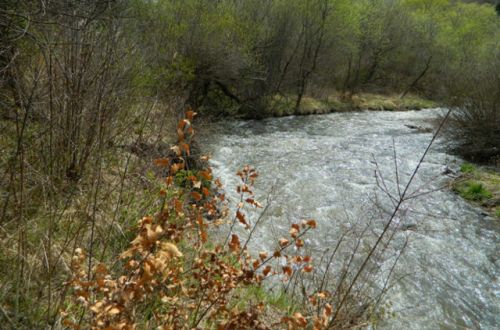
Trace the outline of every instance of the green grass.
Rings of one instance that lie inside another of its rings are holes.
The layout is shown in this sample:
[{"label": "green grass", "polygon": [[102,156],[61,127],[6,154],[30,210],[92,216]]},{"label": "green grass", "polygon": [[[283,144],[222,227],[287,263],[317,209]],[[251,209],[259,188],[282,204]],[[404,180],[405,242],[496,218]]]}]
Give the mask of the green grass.
[{"label": "green grass", "polygon": [[438,104],[434,101],[416,96],[417,95],[407,95],[406,97],[401,100],[400,101],[404,109],[415,110],[417,110],[429,108],[434,108],[438,106]]},{"label": "green grass", "polygon": [[352,101],[356,108],[363,110],[397,111],[404,110],[417,110],[436,107],[436,103],[432,101],[421,98],[415,95],[408,95],[401,99],[399,95],[393,94],[388,95],[367,93],[361,93],[352,97]]},{"label": "green grass", "polygon": [[493,169],[487,169],[468,163],[463,163],[460,168],[462,174],[457,178],[453,184],[453,190],[459,194],[463,198],[472,202],[480,204],[487,211],[493,216],[500,218],[500,171]]},{"label": "green grass", "polygon": [[482,201],[488,199],[492,197],[492,193],[485,188],[482,183],[477,182],[470,180],[472,181],[467,181],[462,185],[457,188],[458,193],[464,198],[468,200],[475,201]]},{"label": "green grass", "polygon": [[468,163],[463,163],[460,168],[460,171],[463,173],[474,173],[472,172],[476,171],[476,167],[472,164]]},{"label": "green grass", "polygon": [[[2,228],[6,238],[1,241],[0,250],[0,304],[5,312],[0,311],[0,329],[8,316],[13,322],[12,328],[38,328],[46,321],[48,295],[52,297],[52,310],[64,287],[61,283],[68,280],[68,268],[71,263],[72,252],[74,247],[88,248],[94,198],[94,191],[98,191],[95,218],[95,257],[101,261],[117,260],[116,256],[130,245],[130,241],[135,237],[137,221],[145,215],[157,213],[159,206],[159,190],[164,187],[149,161],[132,154],[128,163],[128,154],[123,153],[122,149],[111,146],[103,151],[102,158],[106,165],[101,172],[101,187],[95,190],[95,180],[90,169],[88,175],[84,175],[78,183],[68,183],[64,177],[49,177],[36,166],[26,166],[23,217],[26,224],[23,231],[24,256],[20,256],[17,240],[20,230],[16,220],[17,203],[8,205],[6,218],[15,220],[6,222]],[[5,170],[16,149],[15,122],[0,119],[0,129],[6,133],[6,139],[0,139],[0,169]],[[25,154],[27,164],[35,164],[39,156],[39,145],[30,145],[44,129],[35,121],[26,127],[25,134],[27,147]],[[117,143],[126,145],[130,144],[129,138],[135,140],[132,132]],[[49,273],[46,265],[47,255],[51,255],[52,266]],[[151,135],[142,134],[144,138],[156,139],[155,130],[151,130]],[[7,186],[0,185],[0,195],[8,194]],[[127,163],[128,167],[122,190],[122,177]],[[14,181],[12,189],[18,189],[19,183]],[[48,239],[49,235],[52,242],[49,250]],[[20,259],[24,261],[22,269],[20,265]],[[46,193],[50,186],[50,194]]]},{"label": "green grass", "polygon": [[269,105],[266,114],[269,114],[269,116],[279,117],[293,115],[294,113],[294,104],[293,99],[289,97],[276,95],[269,101]]},{"label": "green grass", "polygon": [[302,100],[299,109],[294,110],[296,98],[292,95],[277,95],[270,100],[265,116],[277,117],[295,115],[325,114],[332,112],[342,112],[362,110],[393,111],[414,110],[436,107],[436,103],[432,101],[424,99],[414,95],[408,95],[402,99],[396,94],[387,95],[383,94],[361,93],[354,95],[349,99],[343,98],[337,93],[332,94],[321,98],[316,98],[305,96]]},{"label": "green grass", "polygon": [[265,303],[265,305],[271,306],[279,310],[283,311],[287,311],[288,313],[292,313],[298,308],[293,303],[288,295],[283,291],[273,292],[264,286],[254,285],[240,289],[237,294],[239,298],[237,301],[236,306],[243,308],[248,304],[248,301],[259,302]]}]

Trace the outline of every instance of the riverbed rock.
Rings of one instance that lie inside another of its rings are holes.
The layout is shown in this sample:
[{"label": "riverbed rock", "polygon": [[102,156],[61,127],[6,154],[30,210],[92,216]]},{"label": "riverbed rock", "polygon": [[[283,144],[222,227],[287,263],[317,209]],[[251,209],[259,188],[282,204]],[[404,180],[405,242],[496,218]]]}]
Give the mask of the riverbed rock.
[{"label": "riverbed rock", "polygon": [[433,129],[429,127],[416,126],[416,125],[409,124],[405,124],[406,127],[411,129],[423,133],[429,133],[433,131]]},{"label": "riverbed rock", "polygon": [[405,231],[409,230],[413,230],[413,231],[417,229],[417,224],[411,223],[409,224],[403,224],[402,226],[402,230]]}]

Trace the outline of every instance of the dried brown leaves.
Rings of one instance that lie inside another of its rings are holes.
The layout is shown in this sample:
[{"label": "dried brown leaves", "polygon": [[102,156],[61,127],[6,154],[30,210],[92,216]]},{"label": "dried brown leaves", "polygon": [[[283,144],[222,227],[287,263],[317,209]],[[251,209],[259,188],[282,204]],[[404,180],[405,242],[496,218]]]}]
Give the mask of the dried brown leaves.
[{"label": "dried brown leaves", "polygon": [[[262,281],[271,276],[280,276],[286,281],[293,277],[296,272],[307,273],[313,272],[310,255],[287,257],[286,250],[294,245],[299,254],[305,242],[300,238],[309,230],[316,227],[314,219],[290,226],[289,237],[280,239],[276,250],[272,254],[262,250],[254,258],[242,243],[239,236],[233,233],[226,246],[209,244],[209,228],[216,225],[218,221],[206,221],[205,216],[216,216],[224,195],[220,193],[216,194],[202,185],[197,177],[188,178],[192,183],[190,190],[173,189],[173,174],[184,168],[186,162],[183,157],[190,154],[189,143],[194,133],[191,123],[196,113],[190,110],[177,126],[178,144],[172,148],[176,157],[155,159],[155,165],[167,168],[166,186],[159,195],[165,199],[164,208],[155,217],[145,217],[138,222],[136,237],[132,240],[128,249],[122,252],[116,265],[97,264],[90,277],[85,270],[86,259],[83,250],[77,249],[72,260],[72,278],[68,283],[72,290],[74,302],[85,310],[85,316],[81,317],[80,308],[70,307],[64,312],[64,325],[69,328],[116,329],[135,329],[141,327],[164,329],[182,329],[199,328],[210,323],[218,329],[269,329],[260,319],[266,307],[260,302],[251,303],[245,309],[235,309],[233,302],[235,289],[251,285],[261,285]],[[255,208],[263,207],[254,199],[252,188],[258,175],[254,168],[247,166],[237,173],[243,183],[237,188],[241,196],[235,219],[248,230],[253,227],[243,209],[245,205]],[[290,328],[304,328],[310,324],[317,330],[325,327],[332,312],[332,306],[323,303],[322,313],[315,316],[305,316],[298,312],[281,320],[281,325]],[[210,168],[198,172],[204,180],[213,180]],[[319,306],[324,299],[317,295],[309,299],[311,306]],[[222,188],[221,182],[215,179],[213,190]],[[286,266],[278,266],[277,258],[285,258]],[[168,189],[174,193],[167,194]]]}]

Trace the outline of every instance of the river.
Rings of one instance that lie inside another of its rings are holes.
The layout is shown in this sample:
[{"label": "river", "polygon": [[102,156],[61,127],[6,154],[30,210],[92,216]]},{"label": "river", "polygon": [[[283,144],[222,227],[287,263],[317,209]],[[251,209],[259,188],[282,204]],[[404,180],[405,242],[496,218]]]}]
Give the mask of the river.
[{"label": "river", "polygon": [[[290,223],[309,218],[317,219],[318,228],[307,240],[311,250],[319,256],[326,249],[334,247],[341,231],[370,219],[373,232],[378,234],[390,215],[392,203],[375,179],[375,171],[381,174],[388,189],[394,195],[398,194],[397,181],[402,190],[432,137],[432,132],[407,126],[430,127],[442,109],[428,109],[420,111],[394,112],[357,112],[298,117],[273,118],[260,121],[234,121],[215,124],[207,135],[199,138],[211,153],[215,175],[223,180],[230,199],[236,200],[235,187],[238,183],[235,172],[247,163],[254,166],[260,174],[256,188],[258,199],[264,204],[270,188],[274,186],[273,201],[266,216],[266,220],[256,233],[253,243],[259,249],[272,247],[270,242],[282,232],[286,233]],[[400,224],[394,238],[395,246],[408,238],[409,243],[401,257],[395,272],[399,275],[406,275],[386,294],[386,301],[390,303],[394,316],[385,319],[379,326],[384,329],[495,329],[500,323],[498,268],[498,247],[499,230],[497,222],[446,189],[442,189],[451,179],[442,172],[448,169],[457,173],[462,160],[446,153],[445,143],[438,138],[421,167],[409,194],[421,195],[405,203],[394,225]],[[396,153],[397,177],[394,155]],[[369,239],[362,244],[372,244]]]}]

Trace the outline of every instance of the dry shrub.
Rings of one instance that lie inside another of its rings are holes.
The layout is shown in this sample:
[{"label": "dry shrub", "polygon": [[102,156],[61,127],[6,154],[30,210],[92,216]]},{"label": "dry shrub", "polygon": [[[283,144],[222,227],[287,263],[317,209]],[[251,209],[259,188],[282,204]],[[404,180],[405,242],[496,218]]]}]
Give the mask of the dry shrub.
[{"label": "dry shrub", "polygon": [[120,249],[129,225],[128,220],[151,208],[149,192],[151,182],[140,158],[151,157],[151,151],[136,157],[137,145],[161,145],[170,129],[168,119],[175,116],[163,106],[167,102],[172,109],[176,104],[171,100],[151,100],[145,97],[136,97],[138,88],[131,81],[140,69],[132,65],[137,59],[136,48],[124,32],[125,1],[108,1],[94,0],[81,2],[53,0],[41,2],[25,1],[7,1],[0,11],[0,104],[0,240],[0,322],[14,328],[36,328],[53,325],[64,296],[59,284],[68,277],[69,268],[66,261],[73,252],[75,243],[92,245],[102,255],[111,254]]},{"label": "dry shrub", "polygon": [[451,139],[453,149],[466,159],[477,162],[497,164],[500,160],[500,64],[498,52],[491,55],[487,65],[480,67],[474,63],[470,64],[464,71],[463,75],[453,81],[451,87],[456,96],[452,104],[455,108],[448,126],[447,134]]},{"label": "dry shrub", "polygon": [[[177,329],[215,327],[219,329],[268,329],[272,327],[304,328],[311,323],[317,330],[327,325],[333,308],[328,304],[322,306],[320,315],[308,315],[297,312],[276,320],[276,324],[265,324],[261,319],[265,306],[261,303],[250,303],[243,309],[236,307],[237,291],[245,287],[260,286],[266,279],[277,278],[286,282],[297,273],[311,273],[313,269],[311,257],[301,253],[306,233],[317,226],[315,220],[305,220],[301,223],[291,225],[288,237],[281,238],[273,251],[254,253],[248,249],[248,241],[241,241],[237,234],[230,232],[224,243],[210,241],[209,230],[223,225],[225,210],[220,213],[220,206],[224,199],[220,182],[215,180],[215,188],[208,190],[196,176],[189,176],[191,184],[184,188],[174,186],[174,174],[185,169],[190,152],[189,143],[194,133],[191,122],[195,113],[188,111],[177,127],[178,141],[172,156],[155,160],[156,165],[166,168],[165,188],[160,191],[161,198],[160,209],[156,215],[144,217],[139,221],[135,237],[127,250],[123,251],[115,264],[98,263],[94,265],[92,253],[88,256],[81,249],[77,249],[72,260],[72,278],[67,284],[72,290],[74,303],[69,303],[64,313],[64,325],[71,328],[118,329],[150,328]],[[254,227],[248,219],[245,209],[262,207],[254,198],[252,188],[258,172],[246,165],[237,175],[242,179],[238,189],[241,201],[230,223],[232,229],[238,222],[251,233]],[[212,180],[211,169],[200,170],[200,175],[207,180]],[[286,253],[294,245],[299,252],[292,257]],[[280,264],[274,261],[285,257],[286,264]],[[317,295],[310,302],[318,305]],[[207,217],[216,218],[208,222]]]},{"label": "dry shrub", "polygon": [[[172,147],[168,157],[155,159],[154,163],[163,170],[165,177],[160,193],[159,209],[155,216],[144,216],[138,223],[134,238],[115,262],[97,260],[92,249],[87,254],[81,249],[76,249],[71,264],[71,277],[65,285],[71,293],[63,313],[63,325],[70,328],[115,329],[155,328],[164,329],[260,329],[283,328],[342,329],[376,324],[384,314],[383,298],[393,284],[395,267],[408,244],[408,235],[395,239],[401,225],[392,223],[396,217],[403,217],[406,211],[402,204],[416,197],[408,190],[419,167],[415,169],[403,192],[396,198],[383,183],[380,187],[391,199],[398,201],[385,223],[383,230],[375,233],[372,229],[381,214],[368,215],[338,237],[332,250],[327,249],[317,261],[305,247],[305,235],[317,225],[313,219],[290,224],[288,234],[276,241],[273,249],[259,252],[250,250],[252,236],[263,217],[252,221],[247,211],[263,208],[255,199],[253,189],[258,175],[254,168],[246,166],[236,174],[241,178],[237,190],[239,200],[233,217],[229,217],[221,182],[213,177],[209,167],[191,173],[188,169],[194,132],[192,122],[195,114],[191,109],[177,125],[178,143]],[[273,312],[271,318],[266,300],[250,300],[243,307],[239,301],[241,293],[256,288],[265,288],[266,284],[281,283],[290,301],[301,307]],[[223,242],[213,235],[228,227],[229,231]],[[234,229],[237,224],[247,231],[246,235],[236,234]],[[176,185],[176,176],[183,173],[182,185]],[[383,182],[377,166],[377,181]],[[431,141],[431,146],[442,126],[443,122]],[[383,285],[375,289],[371,286],[377,282]],[[428,152],[428,148],[420,160],[420,165]],[[206,181],[212,182],[211,189],[207,188]]]},{"label": "dry shrub", "polygon": [[[468,104],[457,109],[450,123],[449,135],[452,137],[454,143],[453,147],[455,151],[465,158],[476,162],[498,164],[500,161],[500,100],[488,100],[480,98],[470,99]],[[500,94],[497,92],[497,99]]]}]

